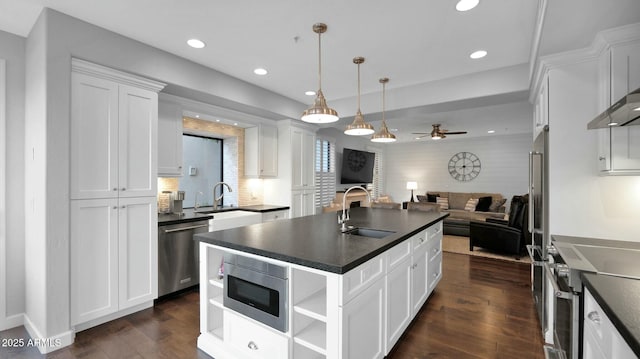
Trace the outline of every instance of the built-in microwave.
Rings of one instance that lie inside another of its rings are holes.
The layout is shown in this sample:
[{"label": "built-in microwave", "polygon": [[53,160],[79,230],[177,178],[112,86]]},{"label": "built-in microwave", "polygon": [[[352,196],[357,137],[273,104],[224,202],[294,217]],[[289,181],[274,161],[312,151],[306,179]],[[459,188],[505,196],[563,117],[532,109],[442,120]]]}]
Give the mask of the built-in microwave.
[{"label": "built-in microwave", "polygon": [[277,265],[253,258],[227,253],[224,257],[224,288],[223,305],[237,312],[285,333],[288,329],[287,313],[288,309],[288,278],[287,267]]}]

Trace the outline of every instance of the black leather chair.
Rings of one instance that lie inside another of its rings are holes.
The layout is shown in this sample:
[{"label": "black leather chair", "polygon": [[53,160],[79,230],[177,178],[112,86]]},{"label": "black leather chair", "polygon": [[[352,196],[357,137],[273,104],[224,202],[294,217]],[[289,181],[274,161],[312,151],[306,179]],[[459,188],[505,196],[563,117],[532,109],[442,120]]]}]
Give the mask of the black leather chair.
[{"label": "black leather chair", "polygon": [[498,252],[513,254],[518,258],[526,251],[526,244],[531,236],[528,227],[528,195],[514,196],[512,200],[508,220],[497,220],[488,218],[486,222],[474,220],[470,221],[470,242],[469,240],[470,251],[473,251],[474,246],[480,247]]}]

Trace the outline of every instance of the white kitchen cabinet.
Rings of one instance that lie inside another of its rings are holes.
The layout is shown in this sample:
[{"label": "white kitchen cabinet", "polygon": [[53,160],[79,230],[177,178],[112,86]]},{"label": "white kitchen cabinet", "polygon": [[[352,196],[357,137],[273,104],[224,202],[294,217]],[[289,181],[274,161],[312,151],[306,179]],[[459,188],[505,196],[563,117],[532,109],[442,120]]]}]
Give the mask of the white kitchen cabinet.
[{"label": "white kitchen cabinet", "polygon": [[412,263],[409,255],[387,274],[386,281],[386,344],[386,353],[390,351],[408,326],[413,316],[411,291],[412,283]]},{"label": "white kitchen cabinet", "polygon": [[385,315],[385,283],[383,279],[377,279],[373,284],[347,304],[341,308],[342,328],[343,328],[341,341],[342,351],[342,358],[383,358],[385,355],[385,325],[384,321]]},{"label": "white kitchen cabinet", "polygon": [[245,151],[245,176],[250,177],[269,178],[278,176],[278,129],[274,126],[260,124],[255,127],[246,128],[244,141]]},{"label": "white kitchen cabinet", "polygon": [[182,109],[180,105],[168,102],[161,99],[158,106],[158,176],[163,177],[179,177],[183,175],[183,158],[182,154],[183,148],[182,142],[183,130],[183,122]]},{"label": "white kitchen cabinet", "polygon": [[157,297],[157,210],[155,196],[135,198],[78,200],[71,201],[71,260],[70,264],[71,282],[71,324],[75,325],[99,318],[152,300]]},{"label": "white kitchen cabinet", "polygon": [[274,211],[264,212],[262,214],[262,222],[269,222],[277,220],[286,219],[287,219],[289,214],[289,210],[276,210],[278,211]]},{"label": "white kitchen cabinet", "polygon": [[549,76],[545,75],[538,89],[534,102],[534,125],[533,138],[535,139],[538,134],[542,132],[545,126],[549,125],[549,84],[548,77]]},{"label": "white kitchen cabinet", "polygon": [[283,335],[279,334],[260,325],[249,321],[243,318],[231,311],[224,311],[224,336],[225,340],[232,348],[236,353],[235,358],[241,359],[245,358],[258,359],[288,358],[288,339]]},{"label": "white kitchen cabinet", "polygon": [[585,288],[584,293],[583,342],[583,359],[635,359],[637,357],[610,320],[587,288]]},{"label": "white kitchen cabinet", "polygon": [[158,91],[162,88],[162,84],[135,77],[102,67],[73,59],[71,110],[71,143],[70,186],[72,199],[156,196],[157,178],[157,143]]},{"label": "white kitchen cabinet", "polygon": [[315,190],[292,190],[291,193],[291,216],[292,218],[304,216],[311,215],[315,214]]},{"label": "white kitchen cabinet", "polygon": [[292,128],[291,130],[292,164],[292,189],[305,189],[310,187],[314,187],[315,169],[314,170],[315,156],[315,134],[304,129]]},{"label": "white kitchen cabinet", "polygon": [[[601,110],[604,110],[633,90],[640,88],[640,42],[632,42],[613,46],[603,54],[600,60],[600,80],[603,84],[601,88],[603,103]],[[599,129],[599,150],[598,157],[600,174],[615,175],[637,175],[640,171],[640,126],[626,126],[624,127],[613,127],[609,129]]]}]

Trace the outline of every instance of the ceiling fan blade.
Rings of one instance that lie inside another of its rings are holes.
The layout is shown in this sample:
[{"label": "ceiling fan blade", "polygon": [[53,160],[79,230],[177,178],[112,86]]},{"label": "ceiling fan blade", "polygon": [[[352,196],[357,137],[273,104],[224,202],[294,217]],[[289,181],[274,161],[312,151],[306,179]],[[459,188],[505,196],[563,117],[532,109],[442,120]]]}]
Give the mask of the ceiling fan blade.
[{"label": "ceiling fan blade", "polygon": [[460,131],[450,132],[446,131],[443,133],[446,133],[448,135],[465,134],[468,132],[466,131]]}]

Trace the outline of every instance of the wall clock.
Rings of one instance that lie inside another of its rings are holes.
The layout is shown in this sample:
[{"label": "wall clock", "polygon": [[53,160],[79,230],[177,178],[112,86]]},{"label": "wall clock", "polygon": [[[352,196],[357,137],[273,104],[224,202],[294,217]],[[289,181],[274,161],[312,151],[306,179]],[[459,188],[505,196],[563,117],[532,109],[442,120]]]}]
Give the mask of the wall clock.
[{"label": "wall clock", "polygon": [[479,175],[481,168],[481,163],[479,159],[475,154],[468,152],[460,152],[452,156],[448,164],[448,171],[453,178],[459,181],[470,181],[474,179]]}]

